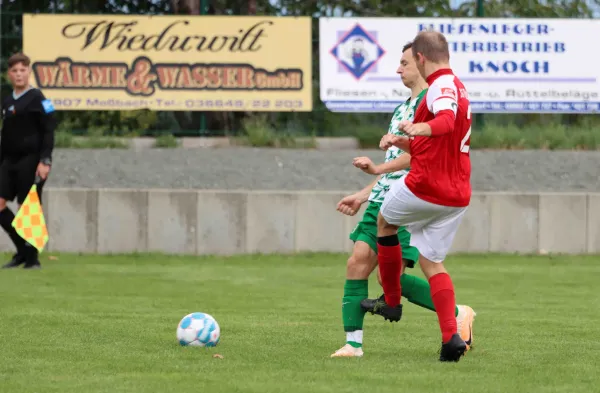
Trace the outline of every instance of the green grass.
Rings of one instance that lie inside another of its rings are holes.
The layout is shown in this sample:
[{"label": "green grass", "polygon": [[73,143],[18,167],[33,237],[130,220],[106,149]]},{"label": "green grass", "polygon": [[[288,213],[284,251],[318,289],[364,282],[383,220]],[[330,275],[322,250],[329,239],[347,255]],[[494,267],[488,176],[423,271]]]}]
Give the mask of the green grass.
[{"label": "green grass", "polygon": [[[129,256],[88,256],[58,255],[59,260],[43,260],[43,271],[0,271],[0,330],[2,349],[0,360],[1,391],[6,393],[127,392],[336,392],[436,392],[593,392],[599,384],[600,326],[598,322],[600,264],[597,257],[453,256],[447,263],[456,285],[458,302],[471,305],[478,313],[474,328],[475,348],[457,364],[442,364],[437,361],[440,337],[436,314],[407,303],[402,321],[397,324],[385,323],[376,316],[366,315],[364,359],[329,359],[329,355],[345,342],[341,324],[341,300],[346,256],[317,254],[293,256],[255,256],[224,258],[188,258],[151,255]],[[193,311],[209,312],[218,320],[222,331],[220,344],[213,349],[179,347],[174,335],[181,316]],[[370,295],[379,295],[377,283],[371,280]]]},{"label": "green grass", "polygon": [[127,149],[128,145],[126,141],[121,138],[108,136],[94,135],[83,137],[77,137],[68,132],[60,131],[55,134],[55,147],[60,148],[85,149]]},{"label": "green grass", "polygon": [[[554,150],[600,150],[600,127],[594,125],[584,126],[567,126],[559,124],[543,125],[533,125],[520,127],[515,125],[502,126],[493,124],[489,124],[482,128],[474,128],[471,138],[471,146],[475,149],[518,150],[531,149]],[[350,133],[357,138],[360,148],[379,148],[379,143],[387,128],[376,125],[360,125],[348,129]]]},{"label": "green grass", "polygon": [[597,126],[567,126],[559,124],[552,125],[519,127],[514,125],[510,126],[500,126],[492,125],[484,127],[483,129],[474,131],[471,138],[471,146],[476,149],[509,149],[513,150],[532,149],[555,150],[597,150],[600,146],[600,128]]},{"label": "green grass", "polygon": [[242,134],[234,138],[234,143],[241,146],[264,147],[287,148],[292,148],[311,149],[316,147],[316,142],[313,137],[306,135],[294,135],[294,130],[279,130],[274,128],[265,114],[260,114],[244,120],[243,130]]},{"label": "green grass", "polygon": [[177,139],[174,135],[170,134],[162,134],[157,137],[156,137],[154,145],[155,148],[176,148],[180,145]]}]

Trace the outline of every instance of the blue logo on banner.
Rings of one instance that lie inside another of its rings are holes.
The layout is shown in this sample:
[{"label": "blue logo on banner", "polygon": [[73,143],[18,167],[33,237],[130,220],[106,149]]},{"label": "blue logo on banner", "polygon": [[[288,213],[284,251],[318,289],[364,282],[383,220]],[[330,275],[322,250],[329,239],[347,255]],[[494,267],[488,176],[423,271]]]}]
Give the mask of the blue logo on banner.
[{"label": "blue logo on banner", "polygon": [[380,46],[376,40],[376,33],[367,31],[357,23],[351,30],[345,32],[341,32],[341,38],[335,46],[331,49],[330,53],[336,58],[340,65],[340,71],[351,73],[358,81],[368,72],[375,72],[377,62],[385,55],[385,50]]}]

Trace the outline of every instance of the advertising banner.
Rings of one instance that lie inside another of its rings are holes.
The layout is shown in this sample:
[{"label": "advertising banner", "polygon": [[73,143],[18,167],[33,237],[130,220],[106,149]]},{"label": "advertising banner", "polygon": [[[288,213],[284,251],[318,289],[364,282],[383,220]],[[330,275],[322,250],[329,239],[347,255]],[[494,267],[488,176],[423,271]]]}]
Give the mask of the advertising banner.
[{"label": "advertising banner", "polygon": [[23,51],[32,58],[32,84],[41,89],[58,110],[120,110],[133,109],[215,111],[312,111],[311,17],[215,16],[178,16],[100,15],[56,15],[26,14],[23,18]]},{"label": "advertising banner", "polygon": [[320,18],[320,98],[332,112],[389,112],[409,96],[409,90],[405,88],[396,72],[400,61],[402,47],[423,30],[435,30],[444,34],[449,43],[451,67],[467,87],[474,113],[595,113],[600,111],[600,68],[590,52],[590,40],[600,36],[600,20],[563,19],[387,18]]}]

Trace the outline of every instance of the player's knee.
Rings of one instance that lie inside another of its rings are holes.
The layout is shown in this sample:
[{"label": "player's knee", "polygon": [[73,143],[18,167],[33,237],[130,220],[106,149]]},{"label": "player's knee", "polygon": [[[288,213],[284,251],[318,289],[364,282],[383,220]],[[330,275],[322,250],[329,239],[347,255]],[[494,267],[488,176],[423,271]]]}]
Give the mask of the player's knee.
[{"label": "player's knee", "polygon": [[0,198],[0,211],[4,210],[6,207],[6,200],[2,198]]},{"label": "player's knee", "polygon": [[375,267],[376,263],[371,256],[365,253],[355,252],[348,258],[347,265],[347,279],[367,279]]},{"label": "player's knee", "polygon": [[381,213],[378,214],[377,223],[378,229],[380,229],[384,228],[388,225],[389,225],[385,219],[382,215]]}]

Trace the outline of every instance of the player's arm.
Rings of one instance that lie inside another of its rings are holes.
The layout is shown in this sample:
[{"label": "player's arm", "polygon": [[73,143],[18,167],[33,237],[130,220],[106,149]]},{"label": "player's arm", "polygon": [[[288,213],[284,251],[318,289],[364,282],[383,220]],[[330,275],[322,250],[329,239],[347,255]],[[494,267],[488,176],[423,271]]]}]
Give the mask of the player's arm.
[{"label": "player's arm", "polygon": [[[369,157],[358,157],[353,160],[353,165],[362,170],[366,173],[374,175],[379,175],[375,182],[380,178],[382,174],[390,173],[409,168],[410,166],[410,154],[406,153],[403,153],[394,160],[377,165],[375,165]],[[371,187],[375,184],[373,183]]]},{"label": "player's arm", "polygon": [[369,196],[373,188],[377,183],[381,177],[381,175],[379,175],[374,180],[361,190],[355,194],[354,194],[360,202],[362,204],[366,202],[367,202]]},{"label": "player's arm", "polygon": [[367,201],[372,189],[380,178],[382,176],[377,176],[377,178],[364,188],[356,193],[349,195],[343,198],[338,203],[336,209],[340,212],[346,215],[353,216],[359,211],[361,206]]},{"label": "player's arm", "polygon": [[[401,150],[408,154],[410,153],[410,140],[408,137],[402,136],[395,136],[395,138],[391,141],[391,145],[397,147]],[[424,124],[426,123],[422,123],[420,124]],[[409,159],[410,161],[410,157],[409,155]]]},{"label": "player's arm", "polygon": [[456,87],[453,83],[434,87],[429,89],[427,98],[430,111],[435,115],[434,119],[424,124],[429,128],[424,135],[428,135],[433,137],[443,135],[454,131],[455,120],[458,107],[458,92]]},{"label": "player's arm", "polygon": [[376,166],[376,173],[380,175],[388,173],[391,173],[410,168],[410,161],[411,157],[409,153],[404,153],[399,156],[395,159],[391,161],[380,164]]}]

